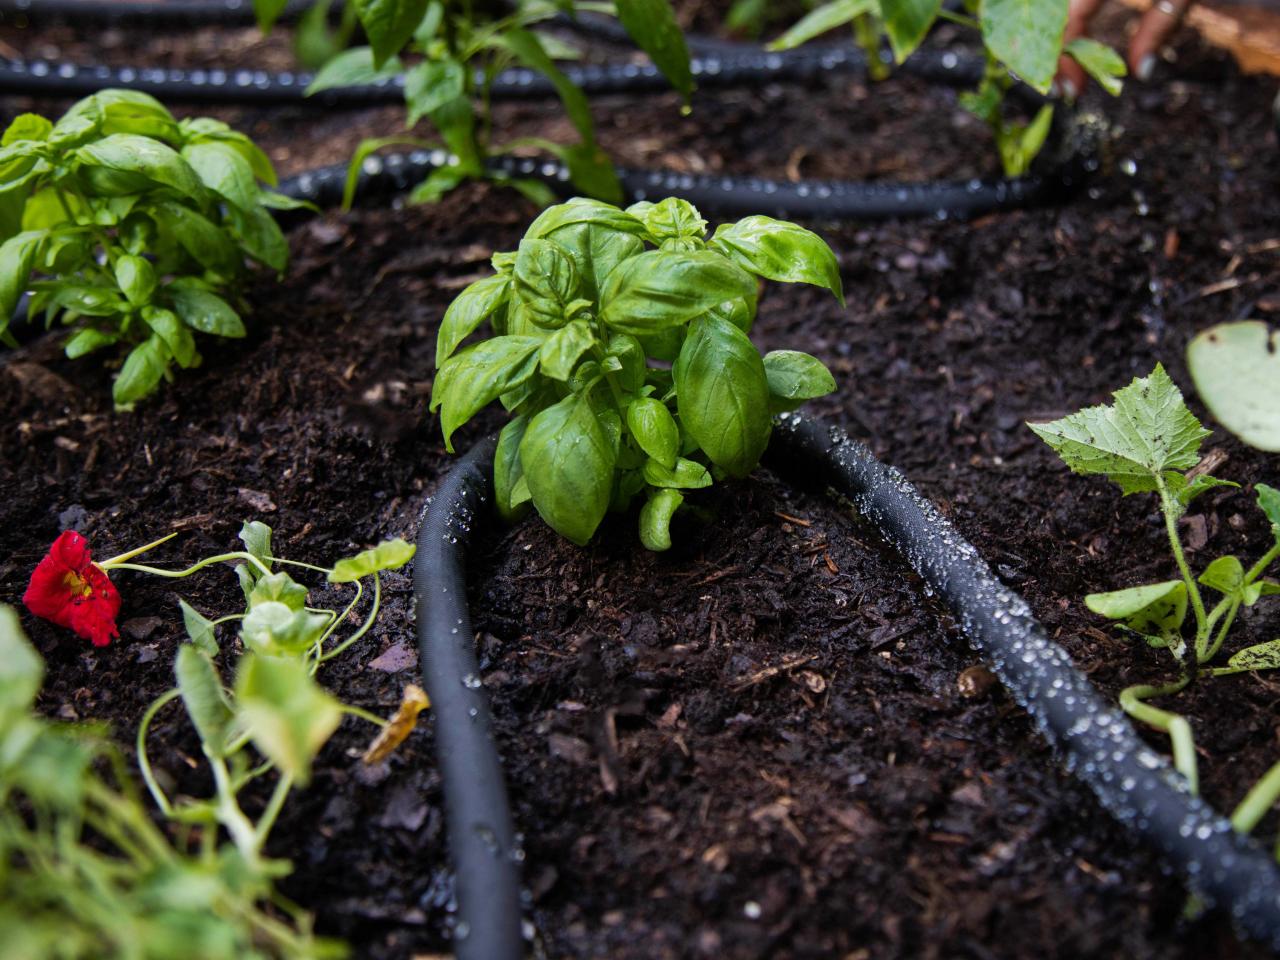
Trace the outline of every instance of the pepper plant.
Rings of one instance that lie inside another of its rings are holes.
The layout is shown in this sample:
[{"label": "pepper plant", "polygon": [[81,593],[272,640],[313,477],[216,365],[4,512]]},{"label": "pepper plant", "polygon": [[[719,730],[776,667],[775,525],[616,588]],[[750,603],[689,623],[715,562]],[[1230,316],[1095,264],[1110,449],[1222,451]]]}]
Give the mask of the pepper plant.
[{"label": "pepper plant", "polygon": [[36,114],[22,114],[9,125],[0,141],[0,340],[13,344],[8,325],[24,290],[33,290],[28,312],[74,328],[64,350],[73,359],[116,345],[130,348],[113,388],[115,402],[124,408],[151,394],[176,366],[187,369],[201,363],[195,333],[238,338],[246,333],[235,304],[251,259],[282,273],[287,263],[287,244],[270,211],[299,204],[258,184],[277,182],[270,160],[248,137],[208,117],[177,121],[155,98],[130,90],[105,90],[76,103],[56,124]]},{"label": "pepper plant", "polygon": [[[710,238],[696,208],[680,199],[638,203],[626,209],[581,198],[548,209],[532,223],[517,251],[494,254],[496,273],[467,287],[446,311],[438,337],[431,411],[439,410],[446,446],[452,451],[453,432],[495,399],[515,415],[497,441],[495,488],[498,507],[508,517],[529,503],[558,532],[578,545],[587,543],[608,510],[622,510],[643,493],[639,535],[647,548],[661,551],[671,545],[669,523],[688,491],[709,486],[717,476],[742,477],[755,467],[769,439],[773,415],[833,391],[834,378],[817,359],[796,351],[775,351],[762,358],[748,336],[757,308],[759,278],[818,285],[844,301],[836,257],[820,236],[793,224],[758,215],[720,226]],[[487,320],[494,335],[464,347],[463,342]]]},{"label": "pepper plant", "polygon": [[[1198,765],[1192,728],[1186,718],[1148,702],[1154,699],[1171,696],[1202,680],[1280,667],[1280,638],[1233,651],[1224,665],[1214,666],[1242,607],[1250,607],[1269,596],[1280,595],[1280,582],[1263,576],[1280,555],[1280,491],[1264,483],[1255,484],[1256,502],[1267,521],[1273,542],[1251,565],[1233,555],[1214,558],[1197,575],[1188,561],[1177,524],[1195,498],[1212,489],[1239,485],[1209,475],[1201,465],[1200,446],[1209,433],[1187,408],[1179,389],[1159,364],[1151,374],[1114,393],[1115,404],[1090,407],[1053,422],[1028,426],[1054,449],[1075,473],[1106,476],[1120,487],[1122,494],[1155,493],[1178,576],[1174,579],[1086,596],[1085,605],[1092,611],[1114,621],[1155,648],[1168,651],[1180,675],[1172,683],[1131,685],[1120,693],[1120,705],[1131,717],[1170,735],[1175,767],[1186,779],[1192,792],[1198,792]],[[1238,828],[1247,833],[1280,796],[1280,763],[1247,795],[1232,820]]]},{"label": "pepper plant", "polygon": [[1118,95],[1126,70],[1123,60],[1111,48],[1085,37],[1063,44],[1069,0],[965,0],[962,13],[945,8],[941,0],[831,0],[815,8],[770,45],[773,50],[792,49],[824,33],[851,24],[855,40],[866,50],[872,79],[882,79],[888,72],[881,57],[881,39],[887,39],[895,62],[900,64],[920,46],[939,18],[978,30],[982,40],[986,67],[978,90],[962,94],[961,103],[991,127],[1006,175],[1015,176],[1025,173],[1044,145],[1051,128],[1054,108],[1049,102],[1041,105],[1029,123],[1009,119],[1003,104],[1018,79],[1041,95],[1049,95],[1061,54],[1072,57],[1111,94]]},{"label": "pepper plant", "polygon": [[[564,161],[576,189],[607,200],[621,199],[621,190],[611,162],[596,142],[594,124],[586,97],[556,65],[553,57],[562,46],[530,29],[555,15],[603,5],[562,0],[526,0],[513,4],[474,2],[470,0],[350,0],[369,43],[338,54],[320,70],[307,92],[371,83],[403,75],[408,130],[427,117],[451,152],[451,163],[432,172],[410,195],[415,202],[431,202],[467,179],[502,179],[545,206],[555,197],[541,181],[518,178],[507,181],[485,166],[489,155],[521,147],[537,147]],[[488,92],[496,74],[516,64],[544,75],[554,87],[578,135],[578,143],[566,145],[531,137],[500,146],[493,144]],[[686,101],[694,89],[688,51],[669,0],[620,0],[604,6],[615,14]],[[362,164],[371,153],[388,145],[430,145],[407,135],[363,140],[352,159],[345,199],[350,205]],[[282,0],[254,0],[261,26],[268,29],[285,7]]]}]

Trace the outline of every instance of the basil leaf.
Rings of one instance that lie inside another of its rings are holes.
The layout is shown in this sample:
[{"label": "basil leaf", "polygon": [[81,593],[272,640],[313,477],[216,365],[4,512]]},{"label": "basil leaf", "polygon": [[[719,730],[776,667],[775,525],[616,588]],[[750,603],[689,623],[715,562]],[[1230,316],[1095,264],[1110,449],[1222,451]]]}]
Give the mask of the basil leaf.
[{"label": "basil leaf", "polygon": [[673,470],[653,459],[648,460],[643,467],[643,479],[651,486],[662,488],[696,489],[712,485],[712,477],[705,467],[695,461],[684,458],[679,458]]},{"label": "basil leaf", "polygon": [[517,505],[513,500],[513,494],[516,486],[523,478],[523,466],[519,456],[519,447],[529,424],[530,416],[521,414],[506,424],[500,433],[495,454],[494,469],[494,486],[495,498],[500,514],[509,521],[515,518]]},{"label": "basil leaf", "polygon": [[679,448],[679,429],[666,405],[653,398],[638,398],[628,405],[626,413],[627,428],[641,448],[650,458],[669,469],[675,469]]},{"label": "basil leaf", "polygon": [[233,205],[244,211],[252,210],[259,203],[260,191],[251,165],[240,152],[229,145],[217,142],[197,142],[184,147],[181,155],[193,169],[204,185]]},{"label": "basil leaf", "polygon": [[832,393],[835,389],[835,381],[828,369],[819,360],[803,352],[786,350],[770,352],[764,356],[763,363],[770,392],[770,410],[774,413],[795,410],[806,401]]},{"label": "basil leaf", "polygon": [[127,357],[113,386],[113,401],[117,407],[127,407],[153,392],[169,367],[169,353],[161,337],[153,335],[133,349]]},{"label": "basil leaf", "polygon": [[441,423],[447,449],[453,453],[451,437],[454,431],[489,403],[528,380],[537,370],[537,352],[543,343],[539,337],[506,336],[491,339],[469,347],[452,356],[439,370],[433,387],[430,410],[441,410]]},{"label": "basil leaf", "polygon": [[824,240],[816,234],[794,224],[763,216],[751,216],[732,224],[725,224],[718,228],[710,244],[711,248],[720,252],[751,273],[776,281],[809,283],[830,290],[844,306],[844,297],[838,263],[834,253]]},{"label": "basil leaf", "polygon": [[611,205],[579,198],[547,209],[530,226],[527,237],[551,239],[562,246],[573,259],[580,282],[580,295],[591,300],[598,300],[602,286],[618,264],[642,252],[645,247],[639,235],[645,231],[642,222]]},{"label": "basil leaf", "polygon": [[577,292],[578,284],[573,260],[565,250],[553,241],[542,239],[524,239],[520,244],[514,269],[514,294],[534,323],[545,328],[556,328],[564,325],[568,319],[566,308]]},{"label": "basil leaf", "polygon": [[199,358],[192,333],[173,312],[166,309],[147,306],[141,312],[144,321],[163,342],[169,353],[182,368],[189,368],[198,364]]},{"label": "basil leaf", "polygon": [[650,251],[625,259],[611,273],[601,294],[601,320],[615,331],[640,335],[656,333],[668,327],[684,324],[719,304],[733,299],[754,296],[756,281],[752,276],[721,255],[707,251],[677,253]]},{"label": "basil leaf", "polygon": [[125,255],[117,258],[114,267],[115,279],[121,290],[132,305],[139,306],[150,303],[151,299],[156,287],[156,277],[154,269],[148,261],[139,256]]},{"label": "basil leaf", "polygon": [[30,282],[30,275],[47,234],[43,229],[20,233],[6,240],[0,247],[0,332],[6,331],[21,296]]},{"label": "basil leaf", "polygon": [[246,210],[235,207],[228,208],[235,233],[239,236],[245,250],[256,260],[282,275],[287,265],[288,244],[278,224],[268,211],[259,205]]},{"label": "basil leaf", "polygon": [[18,141],[46,141],[53,129],[53,123],[38,114],[28,113],[17,115],[5,130],[3,136],[0,140],[0,147],[7,147]]},{"label": "basil leaf", "polygon": [[201,214],[179,203],[168,201],[155,203],[151,211],[161,229],[180,245],[198,262],[223,279],[228,280],[236,278],[243,270],[243,255],[225,232]]},{"label": "basil leaf", "polygon": [[426,14],[428,0],[351,0],[372,48],[374,66],[380,68],[392,56],[398,53],[411,38]]},{"label": "basil leaf", "polygon": [[243,323],[234,309],[224,300],[204,287],[202,283],[194,278],[178,278],[163,288],[172,303],[174,310],[187,326],[204,333],[233,338],[243,338],[246,333]]},{"label": "basil leaf", "polygon": [[673,370],[679,414],[683,428],[713,462],[732,476],[745,476],[757,465],[770,437],[769,388],[762,360],[755,347],[743,332],[722,318],[706,317],[694,321]]},{"label": "basil leaf", "polygon": [[573,320],[558,330],[543,342],[539,355],[539,368],[544,375],[558,381],[567,381],[581,357],[597,343],[589,323],[582,320]]},{"label": "basil leaf", "polygon": [[80,330],[68,340],[64,348],[64,352],[68,359],[77,359],[95,351],[119,342],[119,335],[101,331],[91,327],[87,327]]},{"label": "basil leaf", "polygon": [[671,197],[649,206],[645,209],[643,218],[646,229],[654,242],[660,244],[664,241],[690,239],[698,241],[699,247],[704,245],[707,222],[692,204],[680,198]]},{"label": "basil leaf", "polygon": [[664,551],[670,548],[672,544],[669,527],[674,514],[682,504],[684,498],[677,490],[668,488],[654,491],[641,510],[639,522],[641,541],[647,549],[657,552]]},{"label": "basil leaf", "polygon": [[553,529],[576,544],[585,545],[595,531],[609,506],[613,485],[616,454],[611,440],[585,394],[574,394],[532,417],[520,444],[519,455],[535,509]]},{"label": "basil leaf", "polygon": [[644,348],[636,337],[626,334],[613,334],[609,338],[606,348],[607,361],[617,363],[617,381],[622,389],[630,393],[638,392],[644,383],[647,372],[646,358]]},{"label": "basil leaf", "polygon": [[462,341],[509,301],[511,290],[511,275],[500,273],[477,281],[465,288],[446,310],[437,336],[436,365],[438,369],[450,357]]},{"label": "basil leaf", "polygon": [[[194,170],[176,151],[154,139],[133,134],[120,133],[108,136],[96,142],[80,147],[76,152],[77,159],[90,168],[100,168],[128,175],[132,174],[154,183],[170,187],[186,197],[196,199],[201,197],[203,187]],[[138,192],[125,188],[124,193]]]}]

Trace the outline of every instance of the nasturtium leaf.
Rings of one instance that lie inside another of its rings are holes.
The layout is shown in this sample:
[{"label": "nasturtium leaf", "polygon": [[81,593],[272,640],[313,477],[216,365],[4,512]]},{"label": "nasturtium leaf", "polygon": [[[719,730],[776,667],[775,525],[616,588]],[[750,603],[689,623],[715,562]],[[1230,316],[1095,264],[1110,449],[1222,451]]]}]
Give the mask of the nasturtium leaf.
[{"label": "nasturtium leaf", "polygon": [[673,370],[679,415],[683,429],[716,465],[735,477],[745,476],[757,465],[770,437],[769,389],[764,366],[758,351],[744,333],[727,321],[712,316],[694,320]]},{"label": "nasturtium leaf", "polygon": [[778,51],[789,50],[802,45],[820,35],[850,23],[860,16],[877,10],[877,0],[835,0],[820,5],[800,19],[780,37],[768,45],[768,49]]},{"label": "nasturtium leaf", "polygon": [[253,604],[241,622],[240,636],[246,647],[259,653],[271,655],[298,656],[313,648],[320,639],[330,622],[328,617],[301,609],[293,609],[285,603],[277,600],[260,600]]},{"label": "nasturtium leaf", "polygon": [[416,548],[399,537],[383,542],[352,557],[337,561],[328,577],[329,582],[334,583],[352,582],[384,570],[393,570],[402,567],[413,558]]},{"label": "nasturtium leaf", "polygon": [[763,357],[763,363],[769,388],[771,412],[775,413],[794,410],[807,401],[832,393],[835,389],[835,381],[828,369],[819,360],[803,352],[786,350],[770,352]]},{"label": "nasturtium leaf", "polygon": [[1085,605],[1093,612],[1113,620],[1120,620],[1139,633],[1169,635],[1176,633],[1184,621],[1188,602],[1186,585],[1181,579],[1085,596]]},{"label": "nasturtium leaf", "polygon": [[1197,335],[1188,347],[1187,361],[1196,389],[1216,420],[1247,444],[1268,452],[1280,452],[1280,329],[1272,330],[1260,320],[1220,324]]},{"label": "nasturtium leaf", "polygon": [[129,353],[113,386],[113,401],[117,407],[127,407],[146,397],[156,389],[169,365],[169,352],[162,338],[154,334]]},{"label": "nasturtium leaf", "polygon": [[387,59],[398,53],[411,38],[426,14],[429,0],[352,0],[358,17],[370,42],[375,67],[381,67]]},{"label": "nasturtium leaf", "polygon": [[1245,572],[1241,562],[1236,556],[1221,556],[1212,561],[1198,578],[1198,582],[1228,596],[1239,593],[1244,585]]},{"label": "nasturtium leaf", "polygon": [[1068,0],[980,0],[978,13],[984,42],[988,50],[1029,86],[1043,94],[1048,93],[1056,71],[1067,21]]},{"label": "nasturtium leaf", "polygon": [[437,369],[450,358],[459,345],[487,319],[506,304],[510,298],[511,288],[511,275],[500,273],[471,283],[455,298],[446,311],[437,336],[436,361]]},{"label": "nasturtium leaf", "polygon": [[1239,651],[1230,657],[1228,661],[1229,666],[1243,670],[1265,670],[1280,667],[1280,638],[1252,646]]},{"label": "nasturtium leaf", "polygon": [[1103,474],[1119,485],[1124,494],[1157,490],[1157,477],[1172,471],[1185,471],[1196,465],[1201,442],[1209,433],[1186,407],[1179,390],[1159,364],[1148,378],[1136,378],[1130,385],[1114,393],[1115,404],[1090,407],[1051,423],[1029,424],[1032,430],[1054,448],[1073,471],[1082,474]]},{"label": "nasturtium leaf", "polygon": [[241,659],[236,688],[236,700],[239,718],[260,752],[301,785],[308,783],[312,763],[316,755],[338,726],[342,717],[341,705],[318,686],[301,660],[248,654]]},{"label": "nasturtium leaf", "polygon": [[778,281],[809,283],[830,290],[843,305],[844,298],[839,266],[834,253],[825,241],[815,233],[791,223],[758,215],[748,217],[731,224],[724,224],[717,229],[710,244],[711,248],[720,252],[746,270],[759,276]]},{"label": "nasturtium leaf", "polygon": [[465,92],[466,68],[456,60],[425,60],[412,68],[405,74],[405,96],[408,114],[405,126],[412,127],[424,116],[428,116]]},{"label": "nasturtium leaf", "polygon": [[163,341],[170,355],[182,368],[190,368],[200,362],[191,330],[179,320],[176,314],[169,310],[145,305],[141,311],[142,318],[155,335]]},{"label": "nasturtium leaf", "polygon": [[566,250],[553,241],[542,239],[526,239],[521,241],[515,263],[513,293],[534,323],[545,328],[558,328],[568,321],[566,306],[576,297],[578,287],[577,272],[572,258]]},{"label": "nasturtium leaf", "polygon": [[19,233],[5,241],[0,247],[0,332],[6,329],[22,294],[27,288],[32,270],[47,234],[43,229]]},{"label": "nasturtium leaf", "polygon": [[1274,534],[1280,541],[1280,491],[1264,483],[1256,483],[1255,488],[1258,505],[1270,523]]},{"label": "nasturtium leaf", "polygon": [[176,279],[163,288],[163,293],[169,297],[174,311],[188,327],[201,332],[231,338],[243,338],[246,332],[242,321],[234,309],[221,297],[207,289],[200,280],[188,277]]},{"label": "nasturtium leaf", "polygon": [[[245,551],[255,558],[270,571],[272,559],[272,528],[261,521],[245,521],[238,536],[244,546]],[[258,575],[258,568],[253,566],[254,578],[255,582]]]},{"label": "nasturtium leaf", "polygon": [[264,602],[280,602],[295,612],[305,609],[308,592],[306,588],[299,584],[287,573],[282,571],[260,577],[255,584],[249,596],[248,602],[250,609]]},{"label": "nasturtium leaf", "polygon": [[500,432],[494,458],[494,490],[496,503],[500,513],[506,520],[514,519],[517,505],[513,502],[513,493],[516,485],[523,477],[523,466],[519,457],[519,447],[530,420],[529,415],[520,415],[508,422]]},{"label": "nasturtium leaf", "polygon": [[672,544],[669,529],[672,518],[683,502],[683,495],[675,489],[666,488],[653,491],[640,512],[639,524],[641,540],[644,546],[651,551],[664,551],[670,548]]},{"label": "nasturtium leaf", "polygon": [[520,443],[519,453],[524,472],[522,479],[528,486],[535,509],[553,529],[578,545],[584,545],[595,531],[609,506],[613,485],[616,454],[612,443],[586,395],[574,394],[535,415],[531,420]]},{"label": "nasturtium leaf", "polygon": [[91,168],[97,167],[125,174],[134,174],[160,185],[171,187],[186,198],[199,198],[203,188],[200,180],[189,164],[172,148],[150,137],[121,133],[111,135],[79,148],[75,154],[81,163]]},{"label": "nasturtium leaf", "polygon": [[439,369],[433,387],[430,406],[431,411],[440,410],[441,424],[447,449],[452,452],[451,438],[454,431],[488,404],[522,384],[536,373],[538,351],[543,342],[542,338],[529,336],[503,336],[484,341],[456,353]]},{"label": "nasturtium leaf", "polygon": [[619,0],[615,3],[618,18],[636,43],[650,58],[675,89],[688,101],[694,88],[694,82],[687,45],[669,0]]},{"label": "nasturtium leaf", "polygon": [[207,618],[184,600],[180,598],[179,603],[183,618],[184,628],[192,645],[211,656],[215,656],[219,653],[219,649],[216,638],[216,629],[212,621]]},{"label": "nasturtium leaf", "polygon": [[935,21],[942,6],[942,0],[880,0],[881,17],[897,62],[902,63],[920,45]]},{"label": "nasturtium leaf", "polygon": [[1127,74],[1125,62],[1111,47],[1087,37],[1078,37],[1065,44],[1064,53],[1071,57],[1096,81],[1111,95],[1118,96],[1123,86],[1122,80]]},{"label": "nasturtium leaf", "polygon": [[654,242],[659,244],[668,239],[692,239],[702,242],[705,238],[707,224],[694,205],[680,198],[670,197],[645,208],[643,218],[648,234]]},{"label": "nasturtium leaf", "polygon": [[679,451],[679,429],[666,405],[651,397],[643,397],[630,402],[626,411],[627,428],[641,449],[651,458],[668,469],[674,469]]},{"label": "nasturtium leaf", "polygon": [[42,684],[44,669],[42,660],[23,632],[17,612],[8,605],[0,604],[0,731],[6,728],[5,720],[24,714],[31,706]]},{"label": "nasturtium leaf", "polygon": [[175,673],[180,694],[188,714],[198,733],[206,754],[212,758],[224,756],[227,731],[234,717],[217,670],[208,653],[194,644],[184,644],[179,647],[175,662]]},{"label": "nasturtium leaf", "polygon": [[250,210],[259,203],[260,190],[251,164],[240,152],[228,144],[215,141],[190,143],[182,149],[182,155],[206,187],[228,202],[242,210]]},{"label": "nasturtium leaf", "polygon": [[601,293],[601,320],[614,331],[642,335],[657,333],[665,328],[684,324],[725,301],[754,295],[756,281],[751,275],[722,255],[709,251],[678,253],[662,251],[649,251],[626,259],[612,271]]},{"label": "nasturtium leaf", "polygon": [[150,303],[156,287],[156,278],[155,271],[150,262],[141,257],[132,255],[118,256],[113,267],[117,284],[131,304],[138,306]]},{"label": "nasturtium leaf", "polygon": [[590,324],[582,320],[573,320],[555,332],[544,341],[539,353],[539,368],[542,374],[556,381],[567,381],[581,357],[597,343]]},{"label": "nasturtium leaf", "polygon": [[391,57],[376,67],[371,47],[363,46],[346,50],[331,59],[318,71],[305,92],[309,96],[330,89],[369,85],[395,77],[403,72],[403,66],[398,57]]},{"label": "nasturtium leaf", "polygon": [[669,468],[652,458],[643,465],[643,475],[645,482],[651,486],[661,488],[696,489],[708,487],[712,484],[712,478],[705,466],[689,459],[679,457],[674,468]]}]

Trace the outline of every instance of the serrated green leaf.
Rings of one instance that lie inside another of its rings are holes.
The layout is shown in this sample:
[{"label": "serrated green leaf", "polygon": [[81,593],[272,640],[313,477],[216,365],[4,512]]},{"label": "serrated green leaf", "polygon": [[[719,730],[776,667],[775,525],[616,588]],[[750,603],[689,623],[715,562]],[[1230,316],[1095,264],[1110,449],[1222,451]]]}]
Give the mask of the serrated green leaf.
[{"label": "serrated green leaf", "polygon": [[1148,378],[1136,378],[1131,385],[1116,392],[1114,405],[1090,407],[1062,419],[1047,424],[1029,424],[1032,430],[1054,448],[1075,473],[1107,475],[1126,494],[1157,490],[1157,478],[1170,471],[1185,471],[1196,465],[1201,441],[1209,434],[1187,408],[1180,392],[1159,364]]},{"label": "serrated green leaf", "polygon": [[1187,363],[1197,390],[1216,420],[1247,444],[1269,452],[1280,452],[1280,330],[1273,330],[1259,320],[1219,325],[1197,335],[1187,349]]},{"label": "serrated green leaf", "polygon": [[399,537],[383,542],[352,557],[343,559],[337,562],[328,576],[328,581],[332,583],[341,583],[352,582],[384,570],[393,570],[402,567],[413,558],[416,548]]},{"label": "serrated green leaf", "polygon": [[260,752],[302,786],[309,781],[312,763],[316,755],[338,726],[343,715],[340,704],[316,685],[304,663],[296,659],[265,656],[249,653],[242,658],[236,688],[237,715]]}]

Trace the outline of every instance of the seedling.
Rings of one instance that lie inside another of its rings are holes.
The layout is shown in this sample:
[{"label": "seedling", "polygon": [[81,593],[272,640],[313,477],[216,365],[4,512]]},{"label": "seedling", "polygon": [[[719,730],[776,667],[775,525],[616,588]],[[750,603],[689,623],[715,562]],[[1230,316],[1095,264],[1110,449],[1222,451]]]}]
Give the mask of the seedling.
[{"label": "seedling", "polygon": [[[565,163],[575,188],[606,200],[620,200],[622,192],[610,160],[597,144],[588,99],[553,62],[563,52],[563,45],[530,29],[558,13],[573,12],[580,4],[534,0],[505,6],[436,0],[350,0],[370,44],[340,53],[320,70],[307,92],[385,81],[403,74],[408,130],[425,117],[432,122],[451,154],[451,163],[432,172],[410,195],[413,202],[432,202],[467,179],[499,178],[484,163],[490,155],[527,146],[547,151]],[[580,139],[577,144],[565,145],[534,137],[499,146],[493,143],[488,91],[496,74],[516,64],[545,76],[555,88]],[[686,100],[694,90],[688,52],[669,0],[622,0],[611,6],[631,35]],[[433,146],[406,135],[364,140],[350,164],[345,201],[349,207],[365,159],[376,150],[393,145]],[[544,206],[554,201],[554,194],[539,180],[516,178],[506,182]],[[283,10],[282,0],[254,0],[261,26],[267,30]]]},{"label": "seedling", "polygon": [[[529,502],[549,525],[576,544],[586,544],[608,510],[623,510],[642,493],[641,540],[652,551],[670,547],[669,523],[688,491],[708,487],[716,476],[743,477],[755,467],[770,437],[771,416],[833,391],[834,378],[817,359],[795,351],[775,351],[762,358],[748,336],[757,308],[758,278],[815,284],[844,300],[836,257],[820,237],[798,226],[759,215],[721,226],[707,239],[705,222],[691,204],[672,197],[659,203],[642,202],[625,209],[581,198],[550,208],[534,221],[516,252],[494,254],[495,275],[473,283],[448,308],[439,331],[431,411],[439,410],[446,446],[452,451],[453,432],[496,399],[515,415],[498,438],[494,486],[499,510],[510,516]],[[458,349],[487,319],[495,335]]]},{"label": "seedling", "polygon": [[115,404],[127,408],[155,391],[162,379],[171,379],[173,365],[188,369],[202,362],[194,333],[243,338],[245,330],[234,303],[247,274],[246,260],[255,260],[280,274],[287,264],[287,244],[270,211],[300,204],[259,185],[277,183],[268,157],[245,136],[208,117],[176,121],[160,103],[144,93],[107,89],[75,104],[56,124],[34,114],[22,114],[9,125],[0,142],[0,340],[14,344],[8,325],[23,291],[33,290],[28,313],[75,328],[64,350],[73,359],[116,345],[131,347],[113,387]]},{"label": "seedling", "polygon": [[772,50],[791,49],[840,26],[852,25],[855,41],[865,49],[872,79],[882,79],[888,72],[881,57],[882,39],[887,38],[895,62],[900,64],[917,49],[939,18],[967,26],[981,33],[987,67],[978,90],[962,95],[962,104],[991,127],[1006,175],[1024,175],[1043,146],[1052,127],[1053,104],[1043,104],[1027,124],[1007,119],[1004,106],[1007,95],[1019,79],[1041,95],[1049,94],[1061,54],[1074,58],[1109,94],[1118,95],[1126,69],[1122,59],[1111,48],[1087,38],[1077,38],[1064,45],[1068,0],[966,0],[963,13],[950,11],[938,0],[833,0],[816,7],[771,45]]},{"label": "seedling", "polygon": [[[1055,450],[1075,473],[1106,476],[1120,487],[1122,494],[1155,493],[1179,578],[1086,596],[1085,605],[1156,648],[1168,651],[1181,675],[1171,684],[1129,686],[1120,693],[1120,703],[1126,714],[1170,735],[1176,769],[1183,774],[1192,792],[1198,792],[1198,766],[1192,729],[1185,717],[1150,704],[1150,700],[1175,694],[1205,679],[1280,667],[1280,638],[1235,651],[1223,666],[1213,666],[1241,609],[1280,592],[1280,583],[1263,576],[1280,554],[1280,490],[1259,482],[1255,488],[1257,504],[1267,520],[1274,543],[1250,567],[1232,555],[1215,558],[1196,576],[1188,562],[1177,524],[1195,498],[1210,490],[1239,485],[1209,475],[1201,466],[1200,446],[1209,433],[1187,408],[1179,390],[1159,364],[1152,374],[1116,392],[1114,405],[1091,407],[1054,422],[1028,425]],[[1248,795],[1233,817],[1238,829],[1248,831],[1280,796],[1279,764]],[[1218,598],[1210,606],[1202,588]]]}]

